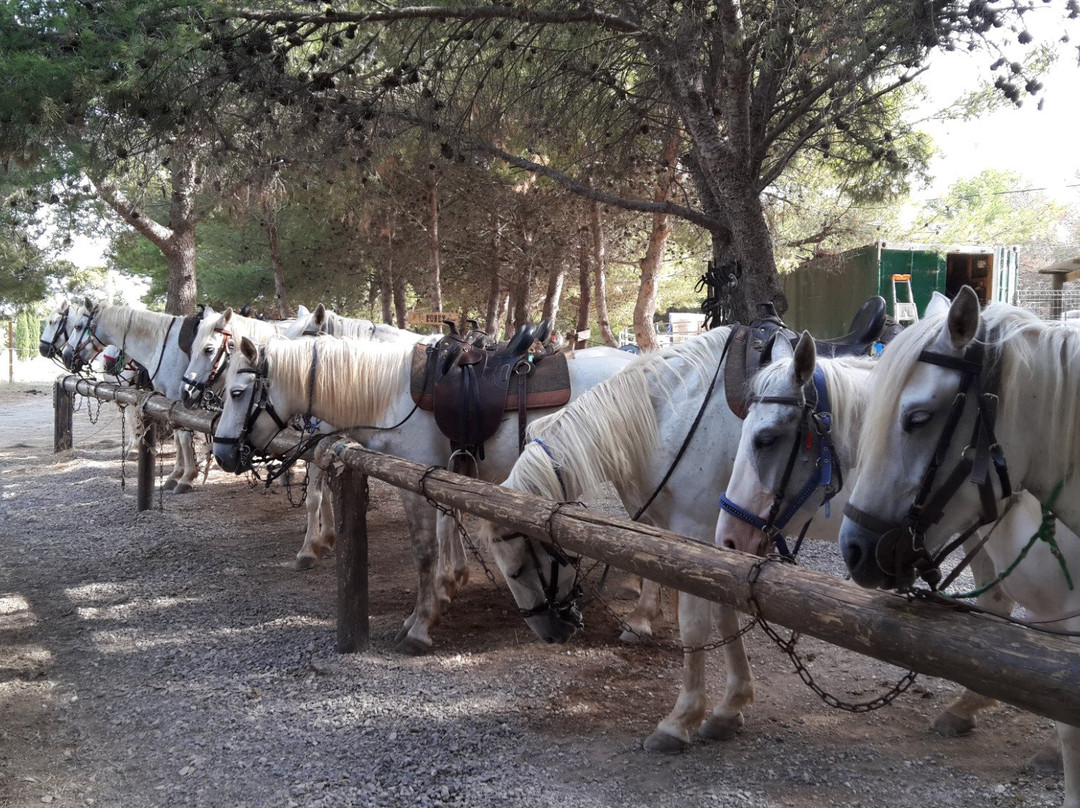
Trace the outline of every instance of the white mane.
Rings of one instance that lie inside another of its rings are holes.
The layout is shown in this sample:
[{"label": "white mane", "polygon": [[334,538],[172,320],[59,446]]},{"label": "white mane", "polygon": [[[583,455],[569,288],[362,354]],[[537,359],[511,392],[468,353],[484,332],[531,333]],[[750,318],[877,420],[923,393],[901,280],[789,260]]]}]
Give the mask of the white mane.
[{"label": "white mane", "polygon": [[194,346],[201,346],[211,339],[215,329],[226,328],[237,341],[242,337],[247,337],[258,343],[264,343],[277,333],[277,326],[273,323],[239,315],[234,312],[226,325],[223,313],[215,317],[208,317],[199,322],[194,342]]},{"label": "white mane", "polygon": [[[662,351],[645,355],[598,385],[563,409],[534,423],[529,436],[540,439],[552,454],[562,476],[561,483],[543,446],[530,441],[503,485],[507,487],[555,499],[575,498],[604,482],[615,480],[628,484],[646,477],[658,437],[658,413],[666,404],[670,404],[673,390],[689,381],[714,372],[730,329],[719,328]],[[722,395],[722,384],[718,383],[715,395]]]},{"label": "white mane", "polygon": [[[362,424],[378,424],[396,398],[408,389],[413,346],[337,338],[323,335],[309,340],[291,340],[274,336],[266,345],[269,378],[295,413],[306,413],[309,400],[318,401],[321,417],[333,424],[343,427]],[[314,377],[314,391],[309,389]]]},{"label": "white mane", "polygon": [[166,337],[170,334],[170,328],[177,330],[173,326],[174,316],[147,310],[139,310],[124,306],[114,306],[104,305],[100,308],[97,318],[97,323],[108,330],[113,335],[112,340],[123,348],[126,341],[133,338],[144,338],[150,343],[160,347],[164,345]]}]

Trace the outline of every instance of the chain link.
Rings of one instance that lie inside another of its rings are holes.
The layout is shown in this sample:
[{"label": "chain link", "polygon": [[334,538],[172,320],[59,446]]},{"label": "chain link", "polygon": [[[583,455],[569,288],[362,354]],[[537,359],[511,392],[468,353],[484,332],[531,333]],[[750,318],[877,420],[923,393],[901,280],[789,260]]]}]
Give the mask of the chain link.
[{"label": "chain link", "polygon": [[917,677],[916,671],[908,671],[888,692],[867,702],[855,703],[842,701],[819,686],[795,649],[800,634],[794,630],[789,639],[785,640],[764,618],[754,590],[754,585],[757,581],[764,566],[770,562],[795,563],[793,559],[773,554],[761,558],[753,566],[747,580],[750,590],[749,602],[754,608],[757,622],[766,634],[789,657],[802,681],[830,707],[854,713],[867,713],[889,705],[912,685]]}]

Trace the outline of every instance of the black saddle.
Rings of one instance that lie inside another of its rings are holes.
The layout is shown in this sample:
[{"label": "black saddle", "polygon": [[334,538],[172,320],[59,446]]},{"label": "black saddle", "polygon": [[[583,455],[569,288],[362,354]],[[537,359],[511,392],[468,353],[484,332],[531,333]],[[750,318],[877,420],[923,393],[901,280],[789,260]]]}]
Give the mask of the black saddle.
[{"label": "black saddle", "polygon": [[[745,418],[749,408],[749,384],[757,370],[772,361],[773,348],[777,340],[786,340],[793,348],[799,336],[786,326],[777,314],[771,303],[758,304],[758,317],[748,326],[735,324],[729,337],[730,344],[724,370],[726,395],[730,409],[740,418]],[[885,300],[879,296],[872,296],[861,305],[852,319],[848,334],[834,339],[814,340],[818,356],[829,358],[844,356],[865,356],[870,354],[875,343],[887,343],[903,328],[887,317]]]},{"label": "black saddle", "polygon": [[[546,346],[553,328],[551,319],[540,323],[522,325],[505,344],[489,347],[489,339],[468,341],[469,331],[464,335],[458,333],[456,326],[436,344],[427,349],[427,373],[431,378],[431,403],[436,423],[444,435],[448,437],[454,450],[466,449],[479,460],[484,459],[483,444],[498,430],[505,412],[513,405],[519,412],[519,448],[524,442],[525,410],[530,407],[556,406],[565,403],[569,396],[568,374],[565,383],[556,383],[557,390],[538,391],[538,396],[531,396],[528,383],[546,352],[532,350],[537,341]],[[564,360],[562,372],[567,375]]]}]

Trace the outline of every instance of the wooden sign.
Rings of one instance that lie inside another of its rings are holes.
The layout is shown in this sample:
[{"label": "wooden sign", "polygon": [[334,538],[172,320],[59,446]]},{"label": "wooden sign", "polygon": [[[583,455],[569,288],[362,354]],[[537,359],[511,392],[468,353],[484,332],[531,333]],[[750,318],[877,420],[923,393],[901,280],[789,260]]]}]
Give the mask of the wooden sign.
[{"label": "wooden sign", "polygon": [[409,325],[434,326],[442,326],[444,320],[455,320],[456,316],[454,313],[438,312],[413,311],[408,313],[407,320]]}]

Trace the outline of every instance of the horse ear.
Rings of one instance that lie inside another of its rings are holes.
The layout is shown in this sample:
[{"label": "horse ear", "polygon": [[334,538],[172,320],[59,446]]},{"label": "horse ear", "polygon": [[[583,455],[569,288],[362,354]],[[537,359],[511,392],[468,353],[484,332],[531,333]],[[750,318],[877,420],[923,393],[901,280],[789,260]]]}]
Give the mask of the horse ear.
[{"label": "horse ear", "polygon": [[69,303],[66,299],[61,302],[61,304],[59,308],[59,312],[63,314],[67,312],[69,308]]},{"label": "horse ear", "polygon": [[948,326],[949,334],[953,347],[958,350],[963,350],[974,337],[979,326],[980,310],[980,305],[977,295],[970,287],[965,285],[960,290],[949,309],[948,320]]},{"label": "horse ear", "polygon": [[247,337],[242,337],[240,343],[241,354],[252,364],[256,364],[258,360],[258,348],[254,342]]},{"label": "horse ear", "polygon": [[85,296],[84,305],[87,311],[93,311],[95,306],[94,302],[89,296]]},{"label": "horse ear", "polygon": [[297,313],[296,315],[297,319],[309,316],[310,312],[307,307],[301,304],[297,308]]},{"label": "horse ear", "polygon": [[223,324],[228,324],[232,317],[234,312],[232,306],[227,307],[222,316]]},{"label": "horse ear", "polygon": [[324,304],[320,303],[315,311],[314,316],[314,322],[320,325],[324,323],[326,316],[326,309]]},{"label": "horse ear", "polygon": [[928,303],[923,316],[927,318],[948,312],[951,304],[950,299],[939,291],[934,290]]},{"label": "horse ear", "polygon": [[816,346],[813,338],[808,331],[804,330],[794,350],[792,368],[796,384],[801,387],[808,383],[813,376],[816,366]]}]

